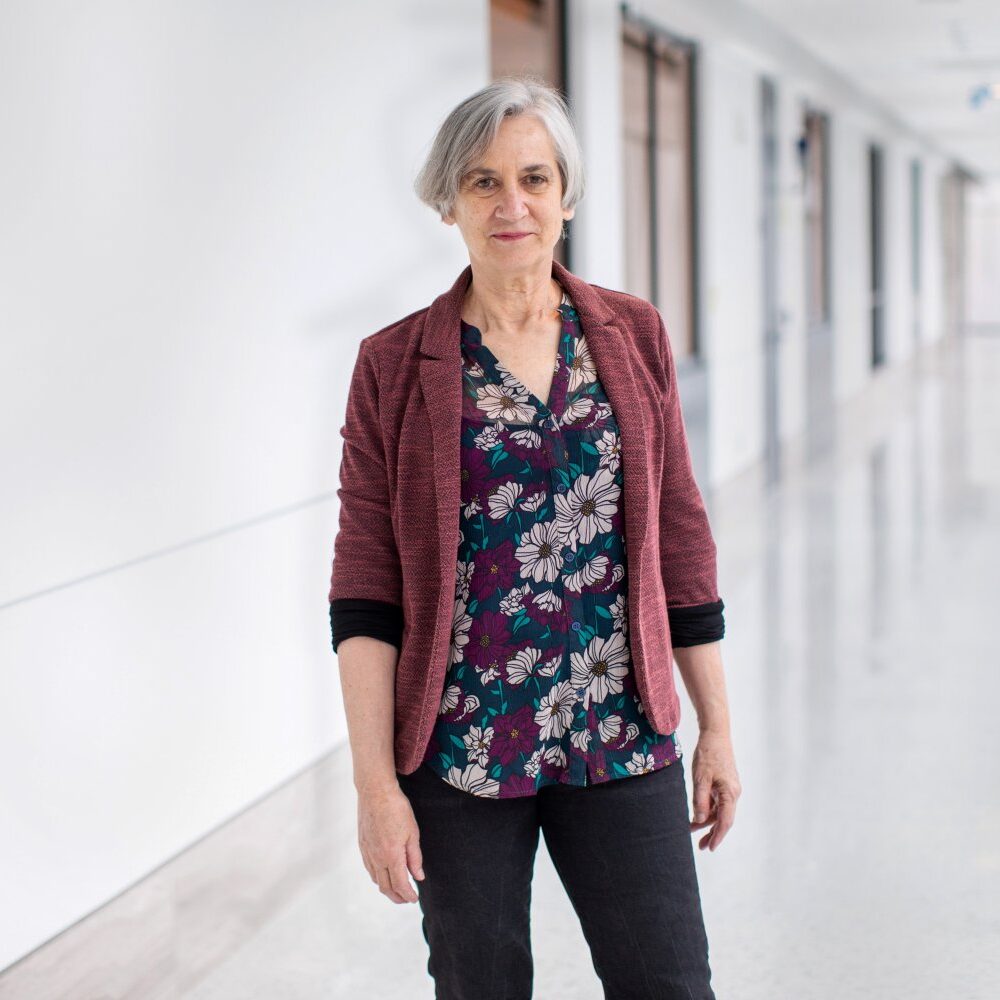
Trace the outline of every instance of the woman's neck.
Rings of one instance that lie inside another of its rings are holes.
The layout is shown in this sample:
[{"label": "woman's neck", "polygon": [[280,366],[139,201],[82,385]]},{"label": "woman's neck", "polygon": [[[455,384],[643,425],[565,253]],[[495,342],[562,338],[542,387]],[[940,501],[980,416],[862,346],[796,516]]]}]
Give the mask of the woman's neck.
[{"label": "woman's neck", "polygon": [[553,319],[562,297],[562,289],[551,275],[551,261],[544,272],[531,276],[521,274],[496,276],[477,274],[473,267],[473,278],[466,292],[462,310],[463,319],[483,332],[501,336],[515,336],[535,330]]}]

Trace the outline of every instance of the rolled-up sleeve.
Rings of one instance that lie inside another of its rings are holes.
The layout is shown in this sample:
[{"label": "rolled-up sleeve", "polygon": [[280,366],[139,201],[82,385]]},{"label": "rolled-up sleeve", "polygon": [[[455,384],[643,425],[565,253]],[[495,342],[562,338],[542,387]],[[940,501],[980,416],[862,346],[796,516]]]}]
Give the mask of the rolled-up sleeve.
[{"label": "rolled-up sleeve", "polygon": [[338,497],[340,502],[338,531],[335,538],[329,594],[331,624],[334,646],[349,633],[353,635],[370,634],[379,639],[399,631],[402,611],[402,570],[392,522],[389,484],[378,406],[380,381],[376,358],[367,338],[361,342],[349,390],[344,423],[340,430],[343,440]]},{"label": "rolled-up sleeve", "polygon": [[659,514],[659,540],[662,578],[666,595],[672,647],[681,647],[716,641],[724,636],[723,604],[717,591],[717,551],[702,496],[694,475],[681,405],[671,344],[662,317],[657,310],[662,368],[664,378],[663,407],[664,455]]}]

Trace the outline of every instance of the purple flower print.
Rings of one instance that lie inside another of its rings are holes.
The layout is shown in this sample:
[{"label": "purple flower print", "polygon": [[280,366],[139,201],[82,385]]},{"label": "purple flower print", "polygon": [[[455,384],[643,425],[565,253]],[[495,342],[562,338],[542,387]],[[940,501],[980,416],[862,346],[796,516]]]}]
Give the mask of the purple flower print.
[{"label": "purple flower print", "polygon": [[517,581],[519,564],[515,554],[515,547],[512,540],[508,539],[496,547],[476,553],[473,558],[474,568],[470,586],[470,598],[474,597],[481,603],[488,601],[499,590],[502,595],[513,587]]},{"label": "purple flower print", "polygon": [[469,641],[465,648],[465,659],[481,671],[493,666],[502,665],[509,654],[511,638],[508,620],[504,614],[489,610],[485,610],[474,619],[469,632]]},{"label": "purple flower print", "polygon": [[539,728],[534,719],[534,709],[526,704],[509,714],[496,716],[493,721],[494,734],[491,748],[492,756],[506,766],[522,753],[530,754],[536,743]]}]

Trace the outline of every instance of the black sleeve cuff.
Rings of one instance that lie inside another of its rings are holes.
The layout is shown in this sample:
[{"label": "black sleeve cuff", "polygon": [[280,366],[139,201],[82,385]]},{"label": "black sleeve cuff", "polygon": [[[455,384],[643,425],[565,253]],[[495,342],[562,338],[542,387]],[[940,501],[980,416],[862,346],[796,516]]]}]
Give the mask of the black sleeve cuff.
[{"label": "black sleeve cuff", "polygon": [[672,647],[685,647],[717,641],[723,638],[725,631],[723,612],[724,602],[720,601],[698,605],[678,607],[668,607],[668,614]]},{"label": "black sleeve cuff", "polygon": [[341,598],[330,601],[330,615],[332,642],[334,653],[342,640],[354,636],[365,635],[391,643],[401,650],[403,627],[403,610],[400,605],[373,599],[361,599]]}]

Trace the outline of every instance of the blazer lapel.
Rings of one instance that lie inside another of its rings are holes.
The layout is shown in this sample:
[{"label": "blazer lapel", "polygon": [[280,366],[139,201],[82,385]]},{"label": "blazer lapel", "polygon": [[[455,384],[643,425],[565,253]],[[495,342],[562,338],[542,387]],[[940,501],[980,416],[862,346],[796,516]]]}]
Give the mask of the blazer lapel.
[{"label": "blazer lapel", "polygon": [[[457,550],[461,496],[460,469],[460,445],[463,383],[460,336],[461,307],[473,272],[467,265],[450,289],[434,300],[428,310],[420,344],[419,374],[421,390],[431,424],[432,466],[437,502],[437,520],[441,560],[441,584],[449,600],[453,599],[454,561]],[[592,287],[556,261],[552,261],[552,276],[566,289],[578,314],[594,364],[618,423],[624,474],[626,550],[631,558],[638,559],[646,534],[649,498],[646,470],[646,430],[642,422],[637,383],[633,370],[631,334],[616,323],[615,316]]]},{"label": "blazer lapel", "polygon": [[[553,261],[552,275],[567,291],[580,318],[580,324],[596,369],[619,426],[623,467],[626,549],[631,558],[638,560],[646,535],[649,503],[648,479],[645,467],[647,460],[647,429],[643,424],[639,391],[633,368],[634,343],[631,332],[617,323],[615,314],[605,303],[594,286],[573,274],[557,261]],[[654,409],[658,411],[658,400]]]}]

